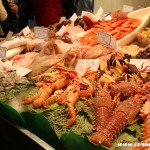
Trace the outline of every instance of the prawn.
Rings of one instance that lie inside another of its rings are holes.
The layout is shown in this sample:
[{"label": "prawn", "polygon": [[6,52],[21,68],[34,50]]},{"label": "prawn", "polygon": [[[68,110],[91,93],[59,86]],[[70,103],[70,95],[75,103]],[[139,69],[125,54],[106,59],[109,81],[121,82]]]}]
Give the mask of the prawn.
[{"label": "prawn", "polygon": [[34,108],[38,108],[43,105],[44,101],[48,99],[50,95],[53,91],[53,87],[51,86],[45,86],[41,87],[42,89],[42,91],[39,97],[35,100],[34,99],[33,106]]},{"label": "prawn", "polygon": [[45,108],[49,108],[50,105],[56,102],[57,102],[58,97],[65,91],[61,90],[56,90],[53,95],[51,95],[45,102],[44,100],[43,107]]},{"label": "prawn", "polygon": [[76,102],[78,99],[78,93],[69,93],[67,96],[67,104],[68,108],[67,112],[68,114],[71,118],[66,122],[66,126],[70,126],[70,125],[74,124],[74,123],[76,120],[76,112],[74,107]]}]

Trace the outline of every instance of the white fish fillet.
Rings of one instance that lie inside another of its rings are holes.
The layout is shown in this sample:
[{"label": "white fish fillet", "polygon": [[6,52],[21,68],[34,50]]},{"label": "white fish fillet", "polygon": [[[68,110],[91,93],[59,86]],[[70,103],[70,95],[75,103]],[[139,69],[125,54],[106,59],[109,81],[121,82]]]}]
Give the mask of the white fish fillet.
[{"label": "white fish fillet", "polygon": [[12,59],[13,63],[13,69],[15,70],[20,67],[29,67],[32,63],[38,54],[37,52],[28,52],[25,54],[17,55]]},{"label": "white fish fillet", "polygon": [[18,54],[20,54],[25,48],[25,46],[21,46],[23,47],[19,47],[11,49],[6,52],[6,57],[5,55],[4,59],[9,59],[17,55]]},{"label": "white fish fillet", "polygon": [[45,42],[43,39],[34,39],[30,41],[27,41],[26,48],[27,51],[32,51],[37,45]]},{"label": "white fish fillet", "polygon": [[27,42],[28,41],[33,40],[31,38],[23,37],[15,37],[17,38],[8,39],[10,40],[5,40],[1,42],[0,43],[0,47],[6,47],[8,51],[9,49],[10,51],[10,49],[22,46],[25,46]]}]

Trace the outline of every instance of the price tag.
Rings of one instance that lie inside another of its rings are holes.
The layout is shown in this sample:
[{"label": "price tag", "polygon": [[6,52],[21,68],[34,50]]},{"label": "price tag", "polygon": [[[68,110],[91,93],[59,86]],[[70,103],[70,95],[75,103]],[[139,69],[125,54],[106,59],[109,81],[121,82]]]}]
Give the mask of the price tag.
[{"label": "price tag", "polygon": [[0,58],[4,58],[6,55],[7,48],[5,47],[0,47]]},{"label": "price tag", "polygon": [[67,30],[66,26],[63,25],[56,34],[60,36],[63,36],[67,31]]},{"label": "price tag", "polygon": [[28,26],[26,27],[22,30],[23,35],[26,36],[30,33],[31,33],[31,31],[29,27]]},{"label": "price tag", "polygon": [[123,12],[132,12],[134,8],[133,6],[125,5],[123,5]]},{"label": "price tag", "polygon": [[110,46],[111,40],[111,35],[101,31],[99,31],[98,34],[98,43],[99,43],[103,45]]},{"label": "price tag", "polygon": [[101,31],[99,31],[98,34],[98,43],[100,43],[102,45],[108,46],[109,47],[113,47],[111,48],[116,49],[116,39],[111,35]]},{"label": "price tag", "polygon": [[74,24],[74,23],[77,18],[77,14],[75,12],[70,18],[72,24]]},{"label": "price tag", "polygon": [[111,40],[110,45],[113,49],[116,49],[117,48],[116,39],[115,37],[111,36]]},{"label": "price tag", "polygon": [[9,31],[6,37],[7,38],[11,38],[13,36],[13,32],[11,31]]},{"label": "price tag", "polygon": [[139,70],[147,72],[150,72],[150,59],[130,59],[130,64],[132,64],[136,66]]},{"label": "price tag", "polygon": [[48,37],[49,29],[44,27],[34,27],[34,32],[35,38],[37,38],[42,39],[47,41],[49,37],[49,35]]},{"label": "price tag", "polygon": [[97,71],[99,67],[100,61],[99,59],[78,59],[78,62],[75,68],[75,71],[80,75],[88,68],[90,67],[90,70],[93,71]]},{"label": "price tag", "polygon": [[61,23],[66,20],[66,17],[61,17],[59,21],[59,23]]},{"label": "price tag", "polygon": [[102,7],[99,7],[99,8],[96,14],[95,15],[97,20],[102,19],[104,11]]},{"label": "price tag", "polygon": [[32,70],[24,67],[20,67],[16,70],[16,74],[18,74],[20,76],[24,76],[31,72]]}]

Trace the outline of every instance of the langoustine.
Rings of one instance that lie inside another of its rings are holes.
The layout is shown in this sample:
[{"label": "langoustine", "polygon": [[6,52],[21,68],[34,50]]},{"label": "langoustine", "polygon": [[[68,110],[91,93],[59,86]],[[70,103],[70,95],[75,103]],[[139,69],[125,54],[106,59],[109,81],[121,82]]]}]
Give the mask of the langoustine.
[{"label": "langoustine", "polygon": [[145,94],[149,92],[147,91],[150,87],[147,82],[146,84],[145,82],[145,85],[142,80],[138,80],[140,81],[134,82],[122,81],[122,82],[112,85],[111,84],[111,88],[110,92],[112,96],[116,95],[117,94],[121,94],[121,96],[126,97],[128,97],[134,94],[141,93]]},{"label": "langoustine", "polygon": [[150,99],[148,99],[144,104],[141,109],[140,111],[140,115],[144,122],[142,125],[142,133],[141,144],[142,142],[141,146],[136,147],[132,150],[149,150],[150,136]]},{"label": "langoustine", "polygon": [[[86,81],[86,83],[85,83],[81,80],[74,80],[74,82],[66,88],[66,90],[59,96],[57,101],[58,101],[59,104],[66,104],[67,106],[67,112],[68,116],[72,117],[66,122],[66,126],[69,126],[75,123],[76,119],[76,114],[75,105],[77,101],[79,98],[80,96],[91,108],[92,110],[92,106],[91,103],[85,98],[87,97],[91,97],[94,92],[94,88],[91,84],[91,83]],[[85,85],[87,89],[82,89]]]},{"label": "langoustine", "polygon": [[78,98],[78,93],[74,92],[76,93],[71,92],[73,93],[69,93],[67,96],[67,104],[68,108],[67,109],[67,113],[71,118],[66,122],[66,126],[70,126],[70,125],[74,124],[74,123],[76,120],[76,112],[74,106],[75,108],[75,103],[77,102]]},{"label": "langoustine", "polygon": [[52,95],[47,99],[44,101],[43,106],[45,108],[49,108],[50,106],[51,105],[56,102],[58,101],[58,99],[64,91],[64,90],[61,89],[59,90],[54,91],[53,95]]},{"label": "langoustine", "polygon": [[112,108],[112,100],[110,94],[107,89],[108,88],[108,84],[105,84],[102,88],[102,85],[101,84],[97,84],[98,88],[98,90],[95,95],[94,108],[95,118],[94,123],[93,125],[95,130],[98,131],[102,130],[106,125],[109,120],[111,114]]},{"label": "langoustine", "polygon": [[140,94],[136,94],[136,95],[130,97],[118,106],[114,112],[113,113],[105,127],[104,126],[103,130],[96,132],[90,137],[90,141],[96,144],[100,144],[109,147],[111,147],[112,143],[113,140],[116,135],[120,132],[121,132],[124,127],[136,117],[140,110],[141,105],[147,98],[147,96],[141,96]]},{"label": "langoustine", "polygon": [[33,106],[34,108],[38,108],[42,106],[44,103],[50,96],[53,91],[61,89],[65,86],[66,86],[67,83],[66,79],[67,80],[65,77],[61,79],[60,79],[53,83],[49,83],[39,82],[35,84],[39,87],[40,87],[40,88],[37,94],[30,98],[24,98],[23,100],[23,104],[32,103],[33,101]]}]

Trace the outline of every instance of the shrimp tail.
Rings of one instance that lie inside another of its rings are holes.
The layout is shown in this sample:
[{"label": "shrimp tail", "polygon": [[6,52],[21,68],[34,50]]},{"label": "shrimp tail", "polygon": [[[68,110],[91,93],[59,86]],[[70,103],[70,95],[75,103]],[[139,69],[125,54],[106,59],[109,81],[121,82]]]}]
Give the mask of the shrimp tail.
[{"label": "shrimp tail", "polygon": [[76,122],[76,117],[75,116],[71,118],[65,123],[66,126],[70,126],[70,125],[74,124],[75,120]]}]

